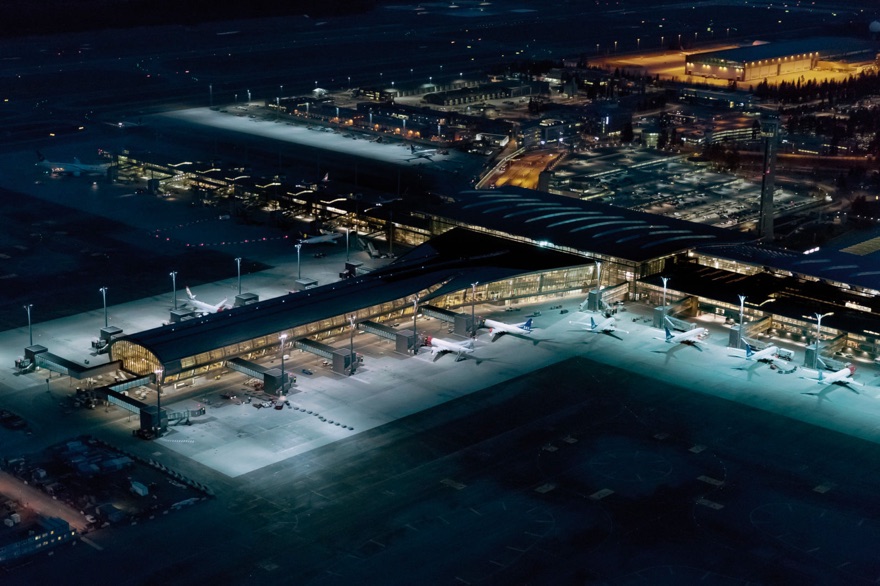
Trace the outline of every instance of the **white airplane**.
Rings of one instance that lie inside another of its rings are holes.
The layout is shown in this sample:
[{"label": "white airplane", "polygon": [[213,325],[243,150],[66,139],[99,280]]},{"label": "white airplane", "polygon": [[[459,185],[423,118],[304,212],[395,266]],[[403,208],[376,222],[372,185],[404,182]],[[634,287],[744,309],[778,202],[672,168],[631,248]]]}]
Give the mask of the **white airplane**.
[{"label": "white airplane", "polygon": [[449,352],[457,353],[456,361],[462,359],[465,354],[469,354],[474,352],[474,343],[472,339],[467,340],[463,342],[458,342],[451,340],[439,339],[428,336],[425,341],[425,345],[430,347],[432,356]]},{"label": "white airplane", "polygon": [[222,311],[227,307],[226,305],[228,298],[224,298],[222,301],[215,305],[212,305],[202,301],[197,300],[195,294],[193,294],[187,285],[186,289],[189,299],[188,303],[204,313],[216,313]]},{"label": "white airplane", "polygon": [[857,382],[853,378],[856,368],[854,364],[850,364],[845,367],[826,376],[823,376],[823,370],[818,370],[818,378],[812,379],[815,383],[828,385],[833,384],[851,385],[860,386],[865,386],[864,383]]},{"label": "white airplane", "polygon": [[768,346],[763,349],[756,351],[750,344],[746,343],[745,360],[756,361],[776,362],[774,360],[778,353],[778,348],[772,345]]},{"label": "white airplane", "polygon": [[686,331],[673,334],[668,325],[664,325],[665,333],[665,338],[657,338],[665,341],[668,343],[681,343],[695,345],[702,343],[705,338],[710,334],[706,328],[699,327]]},{"label": "white airplane", "polygon": [[492,342],[501,335],[506,333],[523,335],[530,334],[532,330],[532,318],[530,318],[526,321],[518,324],[509,324],[495,320],[487,319],[483,321],[484,326],[488,327],[492,336]]},{"label": "white airplane", "polygon": [[330,232],[332,233],[323,233],[320,235],[312,236],[308,236],[300,241],[301,244],[307,244],[328,243],[335,244],[335,241],[345,235],[340,233]]},{"label": "white airplane", "polygon": [[74,158],[72,162],[56,162],[48,160],[37,150],[38,163],[35,165],[48,169],[50,173],[78,176],[82,174],[95,175],[101,175],[106,174],[111,165],[109,163],[99,164],[84,164],[80,162],[78,158]]},{"label": "white airplane", "polygon": [[568,322],[573,325],[578,325],[584,327],[588,332],[593,333],[611,334],[618,331],[628,334],[630,332],[619,329],[616,325],[616,321],[614,317],[609,317],[597,324],[591,315],[589,326],[581,322],[572,321]]},{"label": "white airplane", "polygon": [[437,149],[417,149],[412,145],[410,145],[411,153],[413,156],[410,160],[415,160],[420,158],[424,158],[432,162],[432,157],[438,154]]}]

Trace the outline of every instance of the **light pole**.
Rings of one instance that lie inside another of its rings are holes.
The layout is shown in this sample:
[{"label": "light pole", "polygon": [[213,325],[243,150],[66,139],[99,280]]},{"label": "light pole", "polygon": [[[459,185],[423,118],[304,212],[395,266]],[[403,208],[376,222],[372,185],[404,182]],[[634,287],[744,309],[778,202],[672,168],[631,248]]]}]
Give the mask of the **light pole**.
[{"label": "light pole", "polygon": [[417,325],[416,321],[418,310],[419,296],[415,294],[413,301],[413,355],[417,354],[419,346],[418,345]]},{"label": "light pole", "polygon": [[471,284],[472,292],[472,319],[471,323],[472,337],[475,338],[477,329],[475,321],[475,309],[476,291],[476,287],[480,282],[475,282]]},{"label": "light pole", "polygon": [[663,285],[663,295],[662,304],[664,316],[665,318],[666,311],[667,289],[667,284],[670,279],[671,278],[663,276],[661,278]]},{"label": "light pole", "polygon": [[27,314],[28,322],[29,346],[33,346],[32,327],[31,314],[31,310],[33,306],[32,303],[24,306],[26,310]]},{"label": "light pole", "polygon": [[823,372],[818,369],[818,360],[819,350],[821,335],[821,322],[824,317],[830,316],[834,314],[834,312],[830,312],[823,314],[815,313],[814,315],[817,320],[817,340],[816,338],[814,357],[813,366],[818,372],[818,376],[821,381]]},{"label": "light pole", "polygon": [[350,228],[346,226],[346,262],[349,262],[350,258],[349,251],[349,246]]},{"label": "light pole", "polygon": [[104,327],[107,328],[108,326],[107,302],[106,294],[107,292],[107,287],[102,287],[98,290],[102,293],[103,300],[104,320]]},{"label": "light pole", "polygon": [[302,245],[301,243],[297,243],[295,246],[297,251],[297,280],[301,279],[301,263],[300,265],[301,258],[300,253]]},{"label": "light pole", "polygon": [[161,434],[161,386],[163,379],[164,370],[161,367],[155,370],[156,377],[157,399],[157,415],[155,433],[158,438]]},{"label": "light pole", "polygon": [[281,378],[280,385],[279,396],[283,395],[285,383],[284,350],[285,342],[288,336],[286,333],[282,333],[279,337],[280,342],[281,360]]},{"label": "light pole", "polygon": [[737,349],[742,347],[744,331],[744,303],[747,297],[748,296],[743,295],[739,295],[740,304],[739,327],[739,339],[737,343]]},{"label": "light pole", "polygon": [[640,50],[640,38],[637,38],[637,51]]},{"label": "light pole", "polygon": [[176,278],[177,272],[173,271],[168,274],[172,277],[173,295],[173,309],[177,311],[178,305],[177,307],[176,286]]},{"label": "light pole", "polygon": [[241,284],[241,257],[236,257],[235,261],[237,265],[237,279],[238,289],[238,293],[240,296],[242,291]]},{"label": "light pole", "polygon": [[353,313],[349,316],[350,328],[350,369],[349,374],[353,375],[355,371],[355,355],[353,349],[353,335],[356,327],[355,322],[356,317]]},{"label": "light pole", "polygon": [[595,261],[597,278],[596,290],[595,311],[598,313],[601,309],[601,265],[603,264],[599,260]]},{"label": "light pole", "polygon": [[209,84],[209,107],[213,107],[213,88],[212,84]]}]

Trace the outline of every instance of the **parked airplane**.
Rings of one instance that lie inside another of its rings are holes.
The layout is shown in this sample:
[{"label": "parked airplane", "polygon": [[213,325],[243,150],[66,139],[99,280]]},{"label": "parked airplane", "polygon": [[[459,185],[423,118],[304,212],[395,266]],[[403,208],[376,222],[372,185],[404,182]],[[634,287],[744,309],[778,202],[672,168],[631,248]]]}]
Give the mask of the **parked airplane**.
[{"label": "parked airplane", "polygon": [[111,165],[109,163],[101,164],[84,164],[80,162],[78,158],[74,158],[72,162],[56,162],[47,160],[38,150],[37,152],[38,161],[37,166],[47,168],[51,173],[78,176],[82,174],[95,175],[106,174]]},{"label": "parked airplane", "polygon": [[710,334],[706,328],[699,327],[686,331],[673,334],[668,325],[664,325],[665,333],[665,338],[655,338],[657,339],[661,339],[669,343],[682,343],[696,345],[703,342],[703,340]]},{"label": "parked airplane", "polygon": [[213,305],[197,300],[195,294],[193,294],[187,285],[186,289],[189,299],[188,303],[197,309],[204,313],[216,313],[225,310],[228,298],[224,298],[220,303]]},{"label": "parked airplane", "polygon": [[463,342],[458,342],[450,340],[439,339],[428,336],[425,341],[425,345],[430,347],[432,355],[436,357],[437,355],[449,352],[453,352],[457,353],[456,361],[462,359],[465,354],[469,354],[474,352],[474,344],[473,340],[467,340]]},{"label": "parked airplane", "polygon": [[332,232],[328,233],[322,233],[321,235],[307,236],[299,241],[302,244],[307,244],[328,243],[335,244],[335,240],[336,240],[344,236],[344,234]]},{"label": "parked airplane", "polygon": [[573,325],[578,325],[584,327],[588,332],[593,333],[611,334],[618,331],[628,334],[630,332],[619,329],[616,325],[616,321],[614,317],[609,317],[597,324],[591,315],[589,326],[581,322],[572,321],[568,322]]},{"label": "parked airplane", "polygon": [[756,351],[750,344],[746,343],[745,360],[758,361],[773,362],[778,353],[778,348],[772,345],[768,346],[763,349]]},{"label": "parked airplane", "polygon": [[814,379],[809,379],[818,384],[823,384],[827,385],[834,384],[865,386],[864,383],[857,382],[853,378],[856,368],[854,364],[850,364],[845,367],[828,375],[824,375],[822,370],[818,370],[818,378]]},{"label": "parked airplane", "polygon": [[420,158],[424,158],[432,162],[432,157],[438,154],[437,149],[417,149],[412,145],[410,145],[411,153],[413,156],[410,160],[415,160]]},{"label": "parked airplane", "polygon": [[523,335],[532,333],[532,318],[530,318],[526,321],[518,324],[509,324],[495,320],[487,319],[483,321],[484,326],[488,327],[492,336],[492,342],[501,335],[506,333]]}]

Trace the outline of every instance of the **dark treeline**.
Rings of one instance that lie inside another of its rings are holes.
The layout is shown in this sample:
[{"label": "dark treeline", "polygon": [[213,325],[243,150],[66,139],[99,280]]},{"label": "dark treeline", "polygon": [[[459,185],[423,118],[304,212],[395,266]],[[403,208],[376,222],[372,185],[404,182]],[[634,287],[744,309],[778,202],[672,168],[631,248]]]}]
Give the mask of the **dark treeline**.
[{"label": "dark treeline", "polygon": [[868,71],[841,81],[829,80],[818,81],[802,78],[794,82],[783,81],[775,84],[769,84],[766,79],[754,87],[754,93],[757,98],[774,100],[785,106],[792,106],[813,104],[817,107],[833,106],[839,102],[851,102],[864,97],[880,93],[880,74],[876,71]]},{"label": "dark treeline", "polygon": [[312,0],[249,0],[238,2],[223,2],[216,0],[75,0],[44,0],[38,3],[31,0],[3,0],[0,4],[0,37],[7,37],[158,25],[193,25],[205,22],[306,14],[312,17],[326,17],[348,15],[366,12],[378,5],[381,0],[323,0],[319,2]]}]

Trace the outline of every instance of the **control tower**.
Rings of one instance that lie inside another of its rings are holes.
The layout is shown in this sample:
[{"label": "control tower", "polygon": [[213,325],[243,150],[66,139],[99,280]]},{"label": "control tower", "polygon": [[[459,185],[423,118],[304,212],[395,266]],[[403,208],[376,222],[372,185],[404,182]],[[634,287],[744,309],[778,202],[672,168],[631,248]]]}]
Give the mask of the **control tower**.
[{"label": "control tower", "polygon": [[762,170],[760,213],[757,228],[758,238],[765,242],[772,242],[774,238],[774,213],[773,198],[775,186],[776,157],[778,145],[778,136],[779,122],[777,118],[766,118],[761,120],[761,128],[760,135],[764,143],[764,152]]}]

